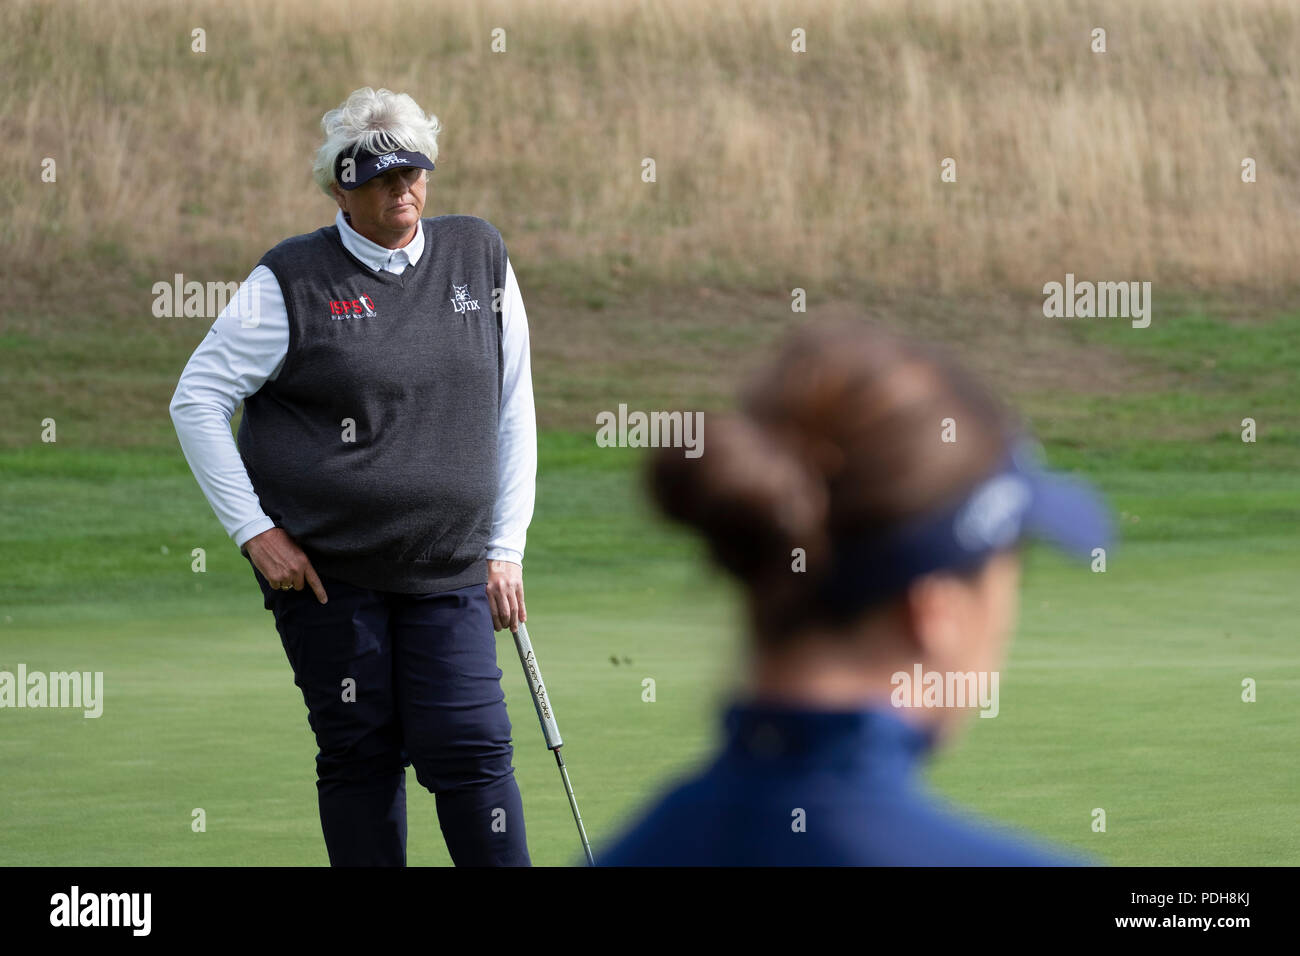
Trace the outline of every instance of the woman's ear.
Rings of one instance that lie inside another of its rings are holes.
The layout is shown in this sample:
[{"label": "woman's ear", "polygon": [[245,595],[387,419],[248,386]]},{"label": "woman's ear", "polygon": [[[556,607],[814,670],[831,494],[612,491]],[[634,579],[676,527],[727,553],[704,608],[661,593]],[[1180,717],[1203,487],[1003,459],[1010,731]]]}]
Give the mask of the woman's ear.
[{"label": "woman's ear", "polygon": [[346,214],[348,211],[346,202],[347,196],[345,192],[339,187],[337,183],[331,183],[331,189],[332,193],[340,209]]},{"label": "woman's ear", "polygon": [[972,628],[982,626],[977,614],[970,585],[955,576],[937,573],[923,576],[911,584],[902,601],[900,609],[904,632],[919,660],[929,662],[931,668],[960,670],[959,663],[965,657],[965,650],[976,636],[970,633]]}]

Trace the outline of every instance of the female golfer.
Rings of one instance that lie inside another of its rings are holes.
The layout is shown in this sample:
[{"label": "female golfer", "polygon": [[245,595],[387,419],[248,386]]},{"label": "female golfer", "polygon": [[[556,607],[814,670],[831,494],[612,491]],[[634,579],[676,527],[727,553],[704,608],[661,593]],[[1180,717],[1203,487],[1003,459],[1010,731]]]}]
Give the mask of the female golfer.
[{"label": "female golfer", "polygon": [[[403,865],[406,845],[405,767],[413,764],[418,782],[435,794],[440,827],[455,864],[522,865],[529,863],[520,794],[513,774],[511,732],[496,662],[494,631],[525,620],[521,562],[534,499],[536,440],[526,315],[501,234],[485,220],[459,214],[421,218],[440,125],[409,96],[365,87],[326,115],[313,169],[316,183],[338,208],[333,225],[285,240],[268,251],[191,357],[170,406],[185,456],[216,514],[248,560],[279,632],[319,747],[316,764],[321,825],[332,865]],[[240,399],[245,403],[236,445],[228,423]]]},{"label": "female golfer", "polygon": [[1016,838],[944,807],[919,780],[922,761],[975,709],[996,715],[999,671],[1016,620],[1020,540],[1037,533],[1080,555],[1107,545],[1106,510],[1086,487],[1042,471],[1009,412],[961,370],[916,345],[858,327],[802,331],[751,389],[739,414],[710,422],[703,455],[693,459],[664,448],[651,460],[651,493],[667,515],[700,531],[720,565],[738,578],[748,599],[750,667],[748,687],[724,714],[725,746],[704,771],[674,788],[610,849],[596,855],[603,865],[1029,865],[1084,861]]}]

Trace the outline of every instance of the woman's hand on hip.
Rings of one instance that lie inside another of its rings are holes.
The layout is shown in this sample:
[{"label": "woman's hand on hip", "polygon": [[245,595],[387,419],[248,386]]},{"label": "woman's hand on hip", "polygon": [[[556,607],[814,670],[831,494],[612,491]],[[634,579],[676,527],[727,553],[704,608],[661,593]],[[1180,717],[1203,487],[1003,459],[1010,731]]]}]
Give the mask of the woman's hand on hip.
[{"label": "woman's hand on hip", "polygon": [[320,603],[327,603],[327,595],[320,579],[307,556],[286,531],[276,526],[247,540],[243,546],[253,564],[273,589],[286,590],[291,589],[300,590],[309,585]]}]

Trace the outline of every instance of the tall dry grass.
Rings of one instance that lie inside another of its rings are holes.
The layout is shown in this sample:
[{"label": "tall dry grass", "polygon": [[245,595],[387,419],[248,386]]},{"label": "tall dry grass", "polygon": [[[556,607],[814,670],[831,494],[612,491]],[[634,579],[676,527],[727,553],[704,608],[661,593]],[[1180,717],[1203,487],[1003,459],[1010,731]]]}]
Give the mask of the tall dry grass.
[{"label": "tall dry grass", "polygon": [[[1300,11],[1288,0],[987,0],[983,2],[814,0],[808,3],[675,0],[637,3],[246,0],[176,4],[131,0],[7,0],[0,10],[0,237],[6,270],[72,281],[124,265],[159,277],[215,270],[237,279],[278,239],[326,223],[333,209],[309,180],[320,115],[358,85],[410,91],[445,127],[426,214],[469,212],[499,225],[520,268],[582,276],[622,270],[664,281],[714,279],[778,289],[821,282],[918,287],[946,292],[971,288],[1033,289],[1063,275],[1145,279],[1192,288],[1218,285],[1284,288],[1292,283],[1300,250]],[[1239,164],[1247,155],[1258,161],[1258,183],[1242,184]],[[1109,53],[1090,52],[1089,30],[1107,29]],[[58,160],[58,184],[40,182],[40,161]],[[488,51],[493,27],[507,30],[508,53]],[[940,183],[942,158],[957,159],[958,183]],[[806,29],[808,53],[791,53],[791,29]],[[207,53],[189,51],[194,27],[206,29]],[[657,183],[640,180],[644,156],[657,161]]]}]

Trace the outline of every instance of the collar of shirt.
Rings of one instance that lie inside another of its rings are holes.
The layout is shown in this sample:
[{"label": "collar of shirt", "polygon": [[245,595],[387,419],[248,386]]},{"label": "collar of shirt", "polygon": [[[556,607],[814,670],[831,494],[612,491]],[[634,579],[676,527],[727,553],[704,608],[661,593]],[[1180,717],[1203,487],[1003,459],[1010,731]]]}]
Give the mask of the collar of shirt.
[{"label": "collar of shirt", "polygon": [[389,249],[375,243],[361,235],[350,226],[340,208],[336,214],[335,222],[345,248],[374,271],[385,270],[399,275],[408,266],[417,263],[424,250],[425,242],[423,224],[417,229],[413,238],[407,245],[398,249]]},{"label": "collar of shirt", "polygon": [[904,720],[884,706],[868,707],[858,710],[811,710],[756,701],[735,701],[723,714],[726,742],[723,759],[730,764],[773,770],[792,765],[853,768],[869,767],[902,778],[935,745],[936,733]]}]

